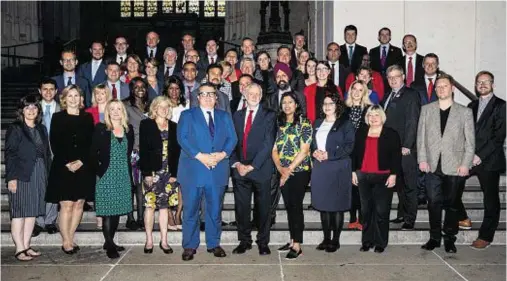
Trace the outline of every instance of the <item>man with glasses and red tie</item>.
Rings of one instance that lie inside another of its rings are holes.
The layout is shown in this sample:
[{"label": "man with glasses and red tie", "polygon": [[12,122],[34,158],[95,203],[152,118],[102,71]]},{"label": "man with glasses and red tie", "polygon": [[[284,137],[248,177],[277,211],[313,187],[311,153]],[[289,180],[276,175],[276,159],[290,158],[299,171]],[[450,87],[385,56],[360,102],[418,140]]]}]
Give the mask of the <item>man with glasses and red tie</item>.
[{"label": "man with glasses and red tie", "polygon": [[205,83],[199,87],[198,100],[199,106],[190,109],[182,112],[177,129],[177,138],[181,148],[181,153],[179,162],[178,179],[182,187],[182,195],[184,199],[183,212],[183,250],[182,259],[186,261],[192,260],[200,243],[199,220],[199,213],[201,198],[205,199],[205,228],[207,251],[217,257],[225,257],[227,253],[220,247],[222,198],[229,179],[230,167],[229,159],[237,143],[237,138],[231,116],[227,112],[215,108],[217,97],[217,90],[213,84]]}]

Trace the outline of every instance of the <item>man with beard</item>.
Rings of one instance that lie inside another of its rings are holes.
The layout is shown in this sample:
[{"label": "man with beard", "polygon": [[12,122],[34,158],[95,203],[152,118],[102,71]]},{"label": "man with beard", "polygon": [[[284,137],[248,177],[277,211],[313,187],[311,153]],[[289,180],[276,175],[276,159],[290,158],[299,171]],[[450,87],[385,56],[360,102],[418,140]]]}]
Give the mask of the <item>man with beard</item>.
[{"label": "man with beard", "polygon": [[76,85],[80,87],[84,94],[84,102],[87,107],[91,106],[91,102],[90,81],[82,76],[76,69],[78,62],[76,55],[72,50],[67,50],[62,51],[61,56],[60,63],[63,69],[63,73],[57,76],[51,77],[57,84],[57,94],[56,98],[59,102],[59,96],[62,90],[66,87],[70,85]]},{"label": "man with beard", "polygon": [[292,90],[297,91],[302,93],[306,85],[305,86],[305,81],[304,76],[302,72],[295,68],[291,68],[290,66],[291,56],[291,52],[290,48],[286,45],[283,45],[278,48],[277,53],[277,64],[282,63],[286,64],[289,68],[291,72],[291,77],[289,81],[289,84]]},{"label": "man with beard", "polygon": [[[217,64],[213,64],[208,67],[206,81],[211,84],[215,86],[217,90],[216,97],[216,108],[231,113],[230,104],[230,99],[232,99],[231,88],[230,83],[222,79],[222,74],[223,70],[221,66]],[[194,107],[198,106],[198,102],[199,88],[191,93],[190,102],[190,107]]]},{"label": "man with beard", "polygon": [[107,80],[106,80],[108,88],[111,92],[113,99],[123,100],[129,97],[129,85],[121,81],[120,80],[121,72],[119,64],[113,61],[108,62],[105,72],[106,72]]},{"label": "man with beard", "polygon": [[106,80],[106,76],[105,71],[106,65],[103,59],[104,53],[104,46],[102,42],[98,41],[94,41],[90,47],[90,51],[92,58],[92,60],[81,65],[79,73],[89,81],[92,88],[99,84],[104,82]]},{"label": "man with beard", "polygon": [[306,114],[306,100],[302,92],[296,89],[292,86],[289,81],[293,81],[293,73],[288,64],[282,62],[278,62],[275,66],[273,72],[275,79],[277,87],[277,91],[271,96],[269,103],[269,107],[277,112],[278,112],[281,98],[283,93],[290,92],[294,92],[298,98],[301,105],[303,114]]}]

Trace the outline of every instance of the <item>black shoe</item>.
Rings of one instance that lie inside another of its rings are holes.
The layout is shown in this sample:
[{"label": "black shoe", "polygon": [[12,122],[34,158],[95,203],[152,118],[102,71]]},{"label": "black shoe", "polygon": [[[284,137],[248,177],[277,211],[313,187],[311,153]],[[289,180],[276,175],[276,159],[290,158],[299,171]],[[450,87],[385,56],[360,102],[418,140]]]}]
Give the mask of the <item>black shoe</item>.
[{"label": "black shoe", "polygon": [[374,247],[370,245],[362,245],[360,249],[361,252],[367,252],[372,248]]},{"label": "black shoe", "polygon": [[414,224],[406,223],[404,223],[401,228],[401,230],[413,230],[414,228]]},{"label": "black shoe", "polygon": [[139,229],[139,225],[137,224],[135,220],[127,220],[126,224],[126,228],[127,228],[131,230],[137,230]]},{"label": "black shoe", "polygon": [[327,252],[336,252],[340,247],[340,245],[339,241],[333,241],[329,244],[328,244],[325,250]]},{"label": "black shoe", "polygon": [[454,243],[454,239],[444,239],[444,247],[446,252],[449,253],[456,253],[457,251],[457,249]]},{"label": "black shoe", "polygon": [[206,223],[202,222],[200,224],[200,231],[205,231],[205,224]]},{"label": "black shoe", "polygon": [[295,251],[292,247],[287,254],[285,258],[286,259],[290,260],[297,259],[302,253],[302,249],[299,249],[299,251]]},{"label": "black shoe", "polygon": [[244,242],[242,242],[234,249],[233,250],[232,254],[242,254],[246,252],[248,250],[252,249],[252,245],[248,243]]},{"label": "black shoe", "polygon": [[418,199],[418,205],[426,205],[427,203],[426,199]]},{"label": "black shoe", "polygon": [[160,249],[165,253],[163,254],[172,254],[173,252],[173,250],[168,244],[168,248],[163,248],[162,243],[161,241],[159,245]]},{"label": "black shoe", "polygon": [[276,224],[276,219],[273,218],[271,221],[271,227]]},{"label": "black shoe", "polygon": [[182,255],[182,260],[184,261],[188,261],[193,260],[195,253],[196,255],[196,250],[194,249],[184,249],[184,251]]},{"label": "black shoe", "polygon": [[237,222],[235,221],[233,221],[229,223],[230,226],[237,227]]},{"label": "black shoe", "polygon": [[434,250],[435,248],[439,248],[441,243],[442,242],[432,239],[430,239],[427,243],[421,246],[421,249],[424,249],[430,251]]},{"label": "black shoe", "polygon": [[73,249],[74,249],[75,252],[77,252],[81,250],[79,246],[76,244],[75,244]]},{"label": "black shoe", "polygon": [[59,232],[57,226],[53,224],[48,224],[50,225],[46,225],[45,230],[46,230],[48,234],[54,234]]},{"label": "black shoe", "polygon": [[[121,252],[125,250],[125,248],[121,246],[119,246],[115,244],[113,245],[116,250],[116,251]],[[103,250],[107,250],[107,246],[106,243],[104,243],[103,248]]]},{"label": "black shoe", "polygon": [[380,253],[384,252],[384,248],[379,246],[375,246],[374,251],[376,253]]},{"label": "black shoe", "polygon": [[221,223],[222,228],[223,227],[228,225],[229,224],[223,221]]},{"label": "black shoe", "polygon": [[144,247],[144,252],[145,254],[149,254],[153,253],[153,245],[152,248],[147,248],[146,245],[146,243]]},{"label": "black shoe", "polygon": [[37,237],[43,230],[44,229],[36,224],[34,227],[32,234],[32,237]]},{"label": "black shoe", "polygon": [[321,250],[326,250],[327,246],[332,242],[330,240],[326,240],[326,239],[322,241],[316,248],[316,250],[323,251]]},{"label": "black shoe", "polygon": [[289,251],[291,249],[290,244],[291,243],[288,243],[282,246],[283,247],[278,248],[278,251]]},{"label": "black shoe", "polygon": [[216,247],[211,249],[207,249],[208,254],[209,253],[213,253],[214,256],[217,257],[221,258],[226,257],[226,254],[224,250],[219,246]]},{"label": "black shoe", "polygon": [[396,218],[392,220],[389,221],[392,223],[403,223],[404,221],[404,219],[402,218]]},{"label": "black shoe", "polygon": [[85,202],[85,204],[83,206],[83,211],[93,211],[93,207],[89,204]]},{"label": "black shoe", "polygon": [[144,230],[145,229],[144,225],[144,221],[142,220],[138,220],[136,223],[140,229]]},{"label": "black shoe", "polygon": [[66,249],[62,246],[61,248],[64,253],[70,255],[72,255],[76,253],[75,248],[74,248],[70,250],[64,250]]},{"label": "black shoe", "polygon": [[270,255],[271,253],[270,249],[268,245],[260,244],[258,245],[259,255]]},{"label": "black shoe", "polygon": [[108,258],[113,259],[119,258],[120,256],[117,250],[116,251],[116,247],[112,246],[111,247],[107,247],[106,252],[106,256],[107,254]]}]

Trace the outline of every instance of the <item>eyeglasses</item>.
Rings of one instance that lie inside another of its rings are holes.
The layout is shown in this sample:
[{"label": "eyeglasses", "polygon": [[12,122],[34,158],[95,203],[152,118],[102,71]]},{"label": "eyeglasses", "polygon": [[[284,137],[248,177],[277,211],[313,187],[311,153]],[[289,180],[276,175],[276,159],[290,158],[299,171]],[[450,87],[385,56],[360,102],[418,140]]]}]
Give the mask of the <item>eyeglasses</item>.
[{"label": "eyeglasses", "polygon": [[333,106],[336,104],[332,102],[329,103],[323,103],[323,106]]},{"label": "eyeglasses", "polygon": [[326,67],[322,67],[324,68],[316,68],[316,71],[319,72],[319,71],[322,72],[328,71],[330,70]]},{"label": "eyeglasses", "polygon": [[199,95],[203,97],[215,97],[216,95],[217,94],[213,91],[214,92],[199,92]]},{"label": "eyeglasses", "polygon": [[25,106],[24,109],[27,110],[31,110],[38,109],[37,105],[33,104],[32,104]]},{"label": "eyeglasses", "polygon": [[482,81],[478,81],[477,80],[476,85],[491,85],[492,83],[492,81],[490,80],[486,80]]}]

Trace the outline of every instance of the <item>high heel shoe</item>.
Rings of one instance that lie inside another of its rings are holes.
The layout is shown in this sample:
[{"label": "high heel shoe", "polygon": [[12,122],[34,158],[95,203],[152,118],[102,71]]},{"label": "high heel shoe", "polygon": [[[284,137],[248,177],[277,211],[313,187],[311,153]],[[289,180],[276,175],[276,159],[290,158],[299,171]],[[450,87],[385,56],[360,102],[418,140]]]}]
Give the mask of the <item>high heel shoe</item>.
[{"label": "high heel shoe", "polygon": [[173,252],[173,250],[168,244],[168,248],[163,248],[162,243],[161,241],[159,245],[160,249],[165,253],[163,254],[172,254]]},{"label": "high heel shoe", "polygon": [[293,248],[291,248],[287,254],[285,258],[285,259],[290,260],[297,259],[301,254],[302,256],[302,250],[300,247],[299,251],[297,251]]},{"label": "high heel shoe", "polygon": [[72,255],[76,253],[75,250],[75,248],[74,248],[70,250],[64,250],[66,249],[62,246],[61,248],[64,253],[70,255]]},{"label": "high heel shoe", "polygon": [[145,254],[149,254],[153,253],[153,245],[152,248],[147,248],[145,243],[144,252]]}]

